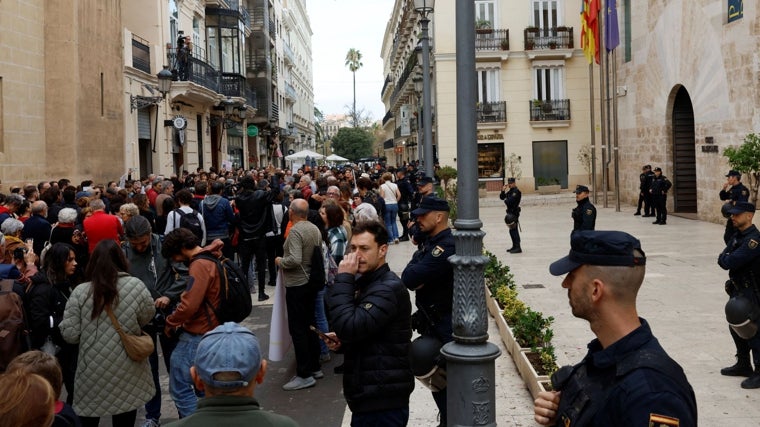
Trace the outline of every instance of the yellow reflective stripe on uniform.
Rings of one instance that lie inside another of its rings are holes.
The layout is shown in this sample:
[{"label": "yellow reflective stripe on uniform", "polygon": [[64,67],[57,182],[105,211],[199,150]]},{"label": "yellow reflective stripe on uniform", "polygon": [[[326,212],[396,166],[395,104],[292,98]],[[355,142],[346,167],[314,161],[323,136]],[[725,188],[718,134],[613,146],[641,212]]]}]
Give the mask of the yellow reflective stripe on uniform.
[{"label": "yellow reflective stripe on uniform", "polygon": [[650,413],[649,427],[678,427],[680,424],[680,419],[666,416],[652,413]]}]

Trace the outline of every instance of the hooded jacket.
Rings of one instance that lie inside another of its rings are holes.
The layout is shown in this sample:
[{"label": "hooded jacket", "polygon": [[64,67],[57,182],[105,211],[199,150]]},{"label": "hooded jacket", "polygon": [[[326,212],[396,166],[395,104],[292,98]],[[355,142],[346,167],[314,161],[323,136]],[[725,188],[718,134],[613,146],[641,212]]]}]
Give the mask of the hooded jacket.
[{"label": "hooded jacket", "polygon": [[272,176],[271,190],[267,190],[257,189],[258,190],[247,189],[241,192],[235,200],[235,204],[239,211],[240,217],[239,223],[241,238],[247,239],[265,236],[266,233],[272,230],[273,221],[272,214],[272,203],[280,192],[279,185],[279,180],[276,174]]},{"label": "hooded jacket", "polygon": [[200,204],[200,210],[203,216],[206,227],[207,240],[220,239],[224,239],[229,237],[229,226],[235,224],[236,218],[232,209],[230,202],[226,199],[219,195],[208,195]]}]

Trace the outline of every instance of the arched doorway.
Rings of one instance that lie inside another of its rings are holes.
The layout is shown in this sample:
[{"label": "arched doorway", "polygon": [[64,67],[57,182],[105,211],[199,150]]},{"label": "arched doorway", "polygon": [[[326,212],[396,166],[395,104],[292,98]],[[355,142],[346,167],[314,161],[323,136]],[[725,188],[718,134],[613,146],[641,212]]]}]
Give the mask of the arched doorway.
[{"label": "arched doorway", "polygon": [[679,87],[673,106],[672,117],[673,141],[673,157],[674,161],[672,183],[673,181],[674,211],[681,213],[697,213],[696,147],[695,142],[694,116],[692,104],[689,94],[684,87]]}]

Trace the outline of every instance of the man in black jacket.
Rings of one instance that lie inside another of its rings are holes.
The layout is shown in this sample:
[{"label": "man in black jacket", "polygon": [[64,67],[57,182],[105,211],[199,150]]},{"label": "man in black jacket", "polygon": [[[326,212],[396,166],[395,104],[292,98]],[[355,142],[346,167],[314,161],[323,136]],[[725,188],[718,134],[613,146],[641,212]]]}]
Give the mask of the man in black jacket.
[{"label": "man in black jacket", "polygon": [[582,185],[577,185],[575,192],[577,205],[572,211],[571,215],[574,222],[573,231],[586,230],[594,230],[597,212],[595,207],[589,200],[589,188]]},{"label": "man in black jacket", "polygon": [[521,241],[519,233],[519,217],[521,210],[520,206],[521,198],[521,192],[516,185],[516,181],[514,177],[510,177],[507,181],[507,185],[504,186],[500,194],[500,199],[503,200],[506,206],[506,212],[505,221],[508,227],[510,237],[512,241],[512,247],[506,251],[509,253],[521,253]]},{"label": "man in black jacket", "polygon": [[271,174],[271,186],[267,180],[261,180],[257,185],[251,175],[246,175],[240,182],[242,189],[234,202],[239,211],[240,218],[239,253],[241,260],[241,266],[250,284],[249,272],[252,256],[256,256],[256,270],[258,282],[258,300],[263,301],[269,298],[265,291],[265,277],[267,261],[266,248],[266,233],[272,230],[273,221],[272,212],[272,204],[280,190],[278,174]]},{"label": "man in black jacket", "polygon": [[653,207],[651,195],[649,191],[653,180],[654,174],[652,171],[651,165],[646,165],[642,167],[642,172],[640,175],[640,193],[636,212],[633,214],[636,216],[641,215],[642,205],[643,203],[644,211],[644,217],[649,217],[653,216]]},{"label": "man in black jacket", "polygon": [[408,178],[406,176],[406,169],[401,168],[396,171],[396,183],[402,196],[399,202],[399,210],[398,214],[399,220],[402,226],[402,235],[399,239],[399,241],[409,241],[409,229],[408,224],[410,216],[411,204],[414,194],[414,189]]},{"label": "man in black jacket", "polygon": [[341,261],[334,284],[328,290],[326,298],[333,331],[322,338],[332,350],[341,349],[345,354],[343,392],[352,414],[351,425],[374,426],[406,426],[409,418],[409,397],[414,387],[414,380],[407,355],[412,334],[410,325],[411,305],[409,294],[397,275],[391,271],[385,259],[388,248],[388,232],[380,222],[363,222],[354,227],[350,245],[350,252]]},{"label": "man in black jacket", "polygon": [[657,167],[654,170],[654,176],[650,192],[651,193],[656,215],[656,220],[653,224],[665,225],[667,220],[667,210],[666,206],[667,196],[667,191],[672,187],[672,183],[662,174],[661,168]]}]

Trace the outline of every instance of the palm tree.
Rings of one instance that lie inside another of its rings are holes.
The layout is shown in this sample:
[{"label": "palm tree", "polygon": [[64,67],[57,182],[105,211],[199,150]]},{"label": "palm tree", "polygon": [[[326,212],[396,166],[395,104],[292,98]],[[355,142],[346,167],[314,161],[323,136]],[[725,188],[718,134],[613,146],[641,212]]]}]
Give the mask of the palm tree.
[{"label": "palm tree", "polygon": [[354,127],[358,127],[358,120],[356,112],[356,96],[355,73],[356,71],[363,66],[361,61],[362,55],[358,49],[352,48],[348,52],[345,59],[345,64],[350,70],[353,74],[353,108],[352,112],[353,122]]}]

